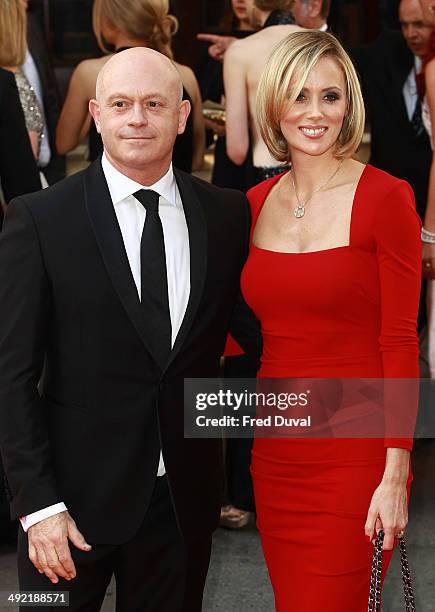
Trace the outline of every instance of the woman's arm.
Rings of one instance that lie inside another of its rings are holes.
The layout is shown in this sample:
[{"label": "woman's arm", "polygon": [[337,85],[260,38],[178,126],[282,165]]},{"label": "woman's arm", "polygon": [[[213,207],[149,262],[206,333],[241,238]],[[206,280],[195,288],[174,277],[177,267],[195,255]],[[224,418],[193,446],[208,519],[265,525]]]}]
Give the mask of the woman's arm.
[{"label": "woman's arm", "polygon": [[38,157],[39,147],[39,135],[36,131],[32,130],[28,130],[28,133],[30,141],[33,154],[35,158],[36,161]]},{"label": "woman's arm", "polygon": [[418,382],[419,378],[418,339],[416,328],[421,280],[421,256],[420,221],[416,212],[412,190],[406,182],[400,181],[377,203],[374,228],[380,289],[381,327],[379,337],[379,344],[383,367],[384,387],[385,432],[386,461],[383,477],[372,498],[365,528],[366,534],[371,540],[381,527],[385,533],[383,549],[392,549],[395,535],[405,528],[407,521],[407,480],[409,472],[409,459],[418,405]]},{"label": "woman's arm", "polygon": [[95,95],[95,87],[97,70],[95,68],[95,60],[85,60],[78,65],[74,71],[70,81],[66,98],[60,116],[56,131],[56,147],[59,154],[65,154],[75,148],[87,135],[91,124],[89,120],[88,111],[88,105],[89,99]]},{"label": "woman's arm", "polygon": [[189,95],[192,101],[192,111],[193,143],[192,171],[197,171],[201,169],[203,165],[204,154],[205,150],[205,126],[202,111],[202,102],[201,95],[198,83],[194,73],[189,67],[183,65],[181,72],[183,84]]},{"label": "woman's arm", "polygon": [[[426,65],[425,73],[426,95],[430,112],[432,131],[432,141],[435,145],[435,58]],[[435,233],[435,156],[433,156],[430,172],[428,198],[424,222],[424,228],[431,233]],[[435,279],[435,244],[423,243],[423,251],[422,255],[423,263],[423,274],[426,278]],[[426,266],[428,262],[431,266]]]},{"label": "woman's arm", "polygon": [[237,165],[242,165],[246,158],[249,148],[249,131],[246,71],[242,50],[240,47],[244,41],[235,41],[228,49],[225,54],[224,61],[224,81],[225,97],[226,119],[226,145],[228,157]]}]

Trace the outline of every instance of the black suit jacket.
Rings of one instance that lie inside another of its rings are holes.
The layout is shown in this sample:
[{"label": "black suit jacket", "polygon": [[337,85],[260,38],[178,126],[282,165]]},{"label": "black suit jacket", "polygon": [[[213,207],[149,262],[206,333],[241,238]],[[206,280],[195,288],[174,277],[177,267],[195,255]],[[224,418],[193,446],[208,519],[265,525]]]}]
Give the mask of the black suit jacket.
[{"label": "black suit jacket", "polygon": [[[184,206],[189,235],[191,266],[191,291],[186,313],[169,359],[162,372],[150,350],[139,300],[101,164],[99,159],[87,169],[39,193],[16,199],[9,208],[0,242],[0,442],[10,492],[12,517],[24,515],[63,500],[88,541],[114,544],[126,541],[135,534],[145,513],[155,481],[161,445],[179,525],[187,539],[215,528],[218,519],[222,488],[222,449],[220,440],[184,439],[183,380],[187,377],[216,377],[231,315],[234,322],[231,330],[248,351],[258,345],[259,334],[256,319],[232,315],[239,288],[239,276],[248,251],[249,210],[245,196],[237,191],[220,189],[177,170],[175,175]],[[37,387],[45,359],[44,373],[38,394]]]},{"label": "black suit jacket", "polygon": [[61,104],[59,92],[53,68],[50,61],[49,54],[44,36],[37,17],[29,10],[28,13],[28,25],[27,38],[29,50],[35,63],[41,83],[44,109],[48,132],[49,141],[51,152],[51,158],[49,163],[43,170],[49,184],[53,184],[65,177],[65,156],[59,155],[56,150],[56,128],[59,117]]},{"label": "black suit jacket", "polygon": [[414,190],[419,215],[423,216],[425,211],[432,153],[429,139],[426,132],[417,137],[408,118],[403,93],[403,86],[414,64],[414,58],[400,32],[386,30],[374,43],[350,52],[362,81],[363,92],[371,128],[371,152],[370,163],[377,167],[409,182]]},{"label": "black suit jacket", "polygon": [[15,81],[14,75],[10,72],[0,68],[0,179],[6,202],[19,195],[41,189],[39,174],[32,151],[28,134],[25,124],[24,116]]}]

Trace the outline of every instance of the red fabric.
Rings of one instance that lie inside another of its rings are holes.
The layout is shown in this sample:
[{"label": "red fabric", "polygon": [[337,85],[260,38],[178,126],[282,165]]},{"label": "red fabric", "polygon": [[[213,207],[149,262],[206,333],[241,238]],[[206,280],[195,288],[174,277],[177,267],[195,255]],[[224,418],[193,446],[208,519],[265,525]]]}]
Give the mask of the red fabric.
[{"label": "red fabric", "polygon": [[[421,261],[420,225],[410,185],[368,165],[362,175],[353,202],[349,246],[302,254],[273,252],[251,245],[250,253],[242,274],[242,292],[261,323],[264,346],[259,377],[419,378],[416,324],[419,296]],[[314,612],[361,612],[366,611],[373,546],[365,541],[364,527],[372,494],[381,480],[385,464],[386,445],[411,449],[412,439],[262,439],[254,440],[251,466],[256,498],[258,525],[275,595],[277,612]],[[266,197],[279,176],[262,183],[247,193],[252,210],[252,232]],[[385,554],[385,569],[392,555]]]},{"label": "red fabric", "polygon": [[243,350],[233,337],[229,334],[228,334],[223,356],[227,357],[240,355],[245,354]]}]

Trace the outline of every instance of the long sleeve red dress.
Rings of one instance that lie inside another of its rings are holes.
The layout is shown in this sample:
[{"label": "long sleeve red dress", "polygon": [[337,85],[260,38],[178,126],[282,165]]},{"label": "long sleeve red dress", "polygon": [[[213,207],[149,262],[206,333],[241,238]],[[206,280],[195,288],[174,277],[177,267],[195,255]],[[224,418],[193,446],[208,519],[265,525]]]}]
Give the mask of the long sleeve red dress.
[{"label": "long sleeve red dress", "polygon": [[[421,269],[420,221],[416,213],[412,191],[408,184],[368,165],[361,174],[352,205],[349,245],[318,251],[298,253],[277,252],[260,248],[251,243],[250,252],[242,274],[242,292],[261,324],[264,345],[259,378],[312,378],[418,378],[418,340],[416,331]],[[365,537],[364,528],[371,499],[383,476],[387,447],[412,448],[412,439],[309,439],[255,438],[251,465],[257,509],[257,523],[275,596],[276,610],[282,612],[366,612],[373,546]],[[257,185],[248,194],[252,210],[252,230],[273,185],[281,179],[279,175]],[[391,552],[384,554],[384,569],[388,566]]]}]

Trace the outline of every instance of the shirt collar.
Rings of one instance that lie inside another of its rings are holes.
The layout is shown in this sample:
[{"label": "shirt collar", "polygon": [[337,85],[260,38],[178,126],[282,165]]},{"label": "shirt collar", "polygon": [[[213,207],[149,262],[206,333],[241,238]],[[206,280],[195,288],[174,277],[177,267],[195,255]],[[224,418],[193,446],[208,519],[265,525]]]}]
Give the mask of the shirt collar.
[{"label": "shirt collar", "polygon": [[113,204],[117,204],[140,189],[149,189],[156,192],[168,202],[172,205],[177,206],[176,195],[176,184],[172,164],[171,163],[167,173],[152,185],[146,186],[142,185],[131,179],[122,173],[113,166],[104,153],[103,153],[101,162],[103,171],[106,179]]},{"label": "shirt collar", "polygon": [[420,57],[416,56],[414,56],[414,61],[415,71],[417,75],[421,70],[422,68],[422,60]]},{"label": "shirt collar", "polygon": [[319,28],[319,32],[320,31],[326,32],[328,29],[328,24],[326,22]]}]

